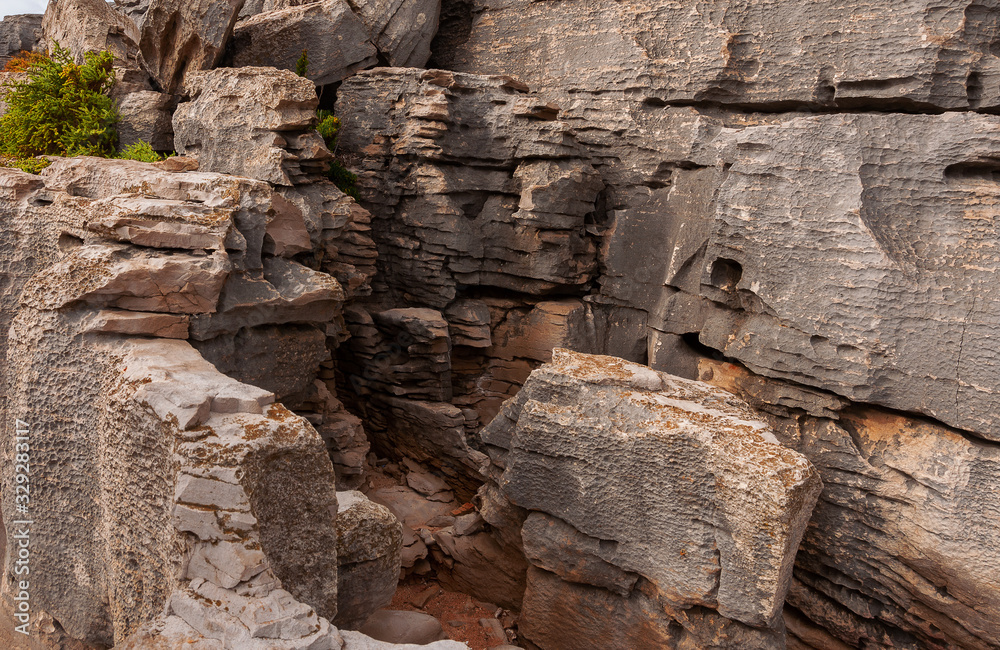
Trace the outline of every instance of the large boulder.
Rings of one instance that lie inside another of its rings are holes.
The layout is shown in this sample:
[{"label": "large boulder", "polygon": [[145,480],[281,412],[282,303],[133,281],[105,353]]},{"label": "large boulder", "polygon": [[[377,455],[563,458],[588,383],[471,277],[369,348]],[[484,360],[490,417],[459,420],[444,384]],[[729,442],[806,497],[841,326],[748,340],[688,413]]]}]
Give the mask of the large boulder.
[{"label": "large boulder", "polygon": [[617,359],[556,350],[552,362],[533,372],[520,392],[481,433],[492,461],[488,471],[493,488],[480,493],[483,502],[502,498],[529,512],[519,531],[530,566],[519,629],[542,648],[655,647],[714,647],[777,648],[783,646],[781,612],[791,581],[795,554],[822,486],[817,470],[801,455],[779,444],[767,425],[725,392]]},{"label": "large boulder", "polygon": [[[329,0],[252,0],[245,5],[232,44],[232,60],[235,65],[269,65],[293,70],[302,52],[306,50],[309,60],[308,75],[318,86],[337,82],[360,69],[372,67],[377,60],[392,66],[407,67],[423,67],[430,57],[430,44],[438,28],[441,0],[395,0],[388,2]],[[332,39],[326,35],[336,32],[338,38]]]},{"label": "large boulder", "polygon": [[236,29],[232,46],[234,66],[270,66],[294,71],[298,60],[305,51],[309,61],[307,77],[317,85],[325,85],[340,81],[358,70],[371,67],[376,63],[377,51],[370,41],[366,26],[355,14],[346,0],[323,0],[259,14],[241,22]]},{"label": "large boulder", "polygon": [[178,153],[198,157],[201,170],[239,175],[284,185],[316,180],[325,170],[332,157],[315,127],[318,102],[313,84],[290,71],[250,67],[193,73],[187,76],[187,89],[193,100],[178,106],[173,119],[174,141]]},{"label": "large boulder", "polygon": [[140,142],[147,142],[157,151],[174,151],[172,120],[177,101],[174,96],[149,90],[141,90],[123,95],[118,104],[119,120],[117,127],[119,138],[119,149]]},{"label": "large boulder", "polygon": [[142,25],[138,44],[145,67],[156,81],[161,91],[171,94],[186,90],[185,79],[189,73],[212,69],[221,59],[244,0],[150,0]]},{"label": "large boulder", "polygon": [[48,4],[42,22],[43,37],[48,48],[52,49],[57,43],[62,47],[70,50],[77,62],[82,63],[86,52],[109,50],[113,53],[116,68],[137,68],[139,32],[135,24],[125,15],[103,0],[58,0]]},{"label": "large boulder", "polygon": [[389,605],[395,592],[400,573],[403,532],[401,523],[389,509],[370,500],[362,492],[346,491],[338,493],[338,607],[338,613],[333,622],[342,628],[357,629],[375,612]]}]

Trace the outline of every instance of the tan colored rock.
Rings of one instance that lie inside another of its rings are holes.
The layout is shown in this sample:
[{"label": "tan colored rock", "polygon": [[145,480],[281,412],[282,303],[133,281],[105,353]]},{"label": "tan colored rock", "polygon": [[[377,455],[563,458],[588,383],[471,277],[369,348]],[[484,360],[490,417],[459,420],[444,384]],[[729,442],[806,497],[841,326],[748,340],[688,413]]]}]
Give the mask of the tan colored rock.
[{"label": "tan colored rock", "polygon": [[[681,646],[681,628],[706,641],[726,633],[745,640],[745,647],[777,647],[781,609],[790,584],[795,553],[822,485],[816,471],[803,456],[779,444],[769,428],[727,393],[617,359],[556,350],[552,362],[533,372],[522,390],[481,433],[492,460],[488,475],[506,498],[519,507],[551,516],[559,534],[551,534],[530,516],[521,529],[527,555],[535,567],[529,571],[522,630],[544,648],[570,648],[583,635],[598,634],[605,646],[616,647],[645,628],[659,631],[658,645]],[[594,607],[611,608],[630,622],[619,626],[599,618],[584,625],[569,612]],[[631,574],[643,578],[644,589],[622,581]],[[689,619],[706,610],[704,625]],[[593,587],[576,586],[589,580]]]},{"label": "tan colored rock", "polygon": [[131,251],[122,247],[102,245],[90,245],[74,249],[61,261],[36,279],[24,298],[25,302],[38,309],[59,309],[74,301],[84,301],[101,306],[113,306],[130,310],[195,314],[215,311],[221,289],[229,270],[229,264],[224,254],[217,253],[210,256],[195,256],[184,254],[163,256]]},{"label": "tan colored rock", "polygon": [[244,0],[184,0],[150,0],[143,22],[138,43],[144,65],[159,85],[161,91],[172,94],[193,92],[188,86],[188,73],[211,69],[219,63]]},{"label": "tan colored rock", "polygon": [[233,209],[206,206],[202,202],[171,200],[138,195],[126,196],[118,195],[110,198],[94,201],[89,207],[89,217],[86,224],[87,229],[113,239],[151,248],[225,250],[227,238],[233,225]]},{"label": "tan colored rock", "polygon": [[339,508],[337,518],[338,542],[338,613],[333,622],[340,628],[357,629],[376,611],[390,605],[399,578],[402,543],[402,524],[388,508],[371,501],[359,491],[338,492]]},{"label": "tan colored rock", "polygon": [[138,54],[139,30],[130,19],[103,0],[60,0],[48,3],[41,25],[44,39],[50,50],[57,44],[69,50],[78,63],[84,62],[84,53],[110,50],[114,56],[116,68],[138,69]]},{"label": "tan colored rock", "polygon": [[173,119],[175,145],[179,154],[198,157],[201,170],[245,176],[280,185],[290,185],[316,178],[324,172],[331,155],[315,128],[318,101],[313,84],[288,70],[249,67],[193,73],[187,77],[186,87],[193,100],[178,106]]},{"label": "tan colored rock", "polygon": [[129,335],[143,335],[165,338],[187,339],[189,320],[187,316],[141,312],[110,310],[101,310],[90,325],[88,331]]},{"label": "tan colored rock", "polygon": [[431,53],[430,48],[432,40],[437,32],[441,7],[441,0],[393,0],[389,2],[381,2],[373,0],[358,0],[351,5],[366,26],[371,40],[389,66],[422,68],[426,65]]},{"label": "tan colored rock", "polygon": [[377,51],[370,41],[367,29],[346,0],[322,0],[261,13],[241,22],[235,30],[233,42],[233,66],[269,66],[294,71],[298,60],[306,50],[309,62],[307,77],[319,86],[338,82],[357,71],[375,65]]}]

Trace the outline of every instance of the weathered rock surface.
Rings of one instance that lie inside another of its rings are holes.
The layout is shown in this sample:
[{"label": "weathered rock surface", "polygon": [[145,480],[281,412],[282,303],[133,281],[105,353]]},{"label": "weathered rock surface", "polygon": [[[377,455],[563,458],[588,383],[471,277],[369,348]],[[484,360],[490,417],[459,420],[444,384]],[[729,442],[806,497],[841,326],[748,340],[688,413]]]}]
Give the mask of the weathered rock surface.
[{"label": "weathered rock surface", "polygon": [[[997,388],[992,380],[998,363],[996,347],[983,343],[991,338],[993,303],[989,289],[995,257],[989,215],[999,198],[992,178],[997,118],[964,113],[939,116],[865,115],[800,118],[720,136],[722,174],[713,181],[678,179],[672,191],[680,192],[681,184],[697,197],[698,226],[682,230],[674,219],[642,223],[638,209],[619,225],[609,247],[607,295],[648,311],[652,326],[672,334],[699,332],[699,342],[743,363],[757,374],[788,379],[832,392],[852,400],[922,413],[996,441]],[[666,247],[676,252],[669,264],[644,270],[638,278],[628,270],[630,257]],[[935,136],[913,140],[917,132]]]},{"label": "weathered rock surface", "polygon": [[309,61],[307,77],[317,85],[325,85],[338,82],[360,69],[371,67],[376,63],[376,48],[370,41],[366,27],[345,0],[322,0],[258,14],[242,22],[236,28],[232,45],[232,62],[234,66],[271,66],[287,70],[295,70],[297,61],[305,50]]},{"label": "weathered rock surface", "polygon": [[[360,185],[371,192],[365,195],[379,234],[380,278],[399,304],[416,303],[442,309],[456,297],[458,285],[489,286],[535,294],[586,287],[596,271],[596,250],[585,229],[585,219],[603,186],[565,124],[552,118],[545,105],[506,79],[407,69],[380,69],[358,74],[345,82],[338,93],[337,113],[346,124],[339,147],[363,157]],[[411,99],[405,103],[396,102],[401,95]]]},{"label": "weathered rock surface", "polygon": [[78,63],[82,63],[86,52],[110,50],[115,58],[115,67],[138,68],[137,58],[138,54],[139,31],[130,19],[103,0],[59,0],[48,3],[41,27],[46,45],[50,50],[57,43],[64,48],[69,49]]},{"label": "weathered rock surface", "polygon": [[[522,389],[481,433],[492,460],[489,474],[503,498],[532,513],[520,528],[525,552],[531,565],[520,627],[528,638],[546,648],[595,647],[682,647],[696,638],[703,647],[739,641],[741,647],[781,647],[781,609],[790,584],[795,553],[822,485],[818,473],[804,457],[779,444],[767,426],[724,392],[616,359],[557,350],[552,362],[533,372]],[[592,609],[618,611],[622,616],[583,618],[568,613]]]},{"label": "weathered rock surface", "polygon": [[193,73],[186,78],[186,88],[193,100],[178,106],[173,118],[174,142],[179,154],[197,156],[201,170],[245,176],[280,185],[290,185],[316,179],[324,172],[332,156],[315,128],[318,101],[313,84],[289,71],[270,68],[236,68]]},{"label": "weathered rock surface", "polygon": [[409,644],[424,646],[446,638],[443,631],[441,622],[432,616],[421,612],[392,610],[381,610],[374,613],[360,631],[377,640],[389,643]]},{"label": "weathered rock surface", "polygon": [[387,508],[371,501],[360,492],[350,491],[338,493],[338,591],[341,596],[338,601],[338,613],[334,621],[340,628],[357,629],[377,610],[388,606],[396,589],[399,576],[402,545],[402,524]]},{"label": "weathered rock surface", "polygon": [[40,44],[42,40],[42,15],[38,14],[7,15],[0,23],[0,68],[6,65],[10,57],[22,51],[34,51]]},{"label": "weathered rock surface", "polygon": [[117,126],[119,138],[119,149],[141,141],[150,143],[155,151],[174,151],[172,120],[177,101],[175,97],[167,94],[146,90],[127,94],[119,101],[118,108],[120,119]]},{"label": "weathered rock surface", "polygon": [[389,3],[375,0],[358,0],[352,3],[353,8],[367,27],[370,38],[387,64],[396,67],[424,67],[431,55],[430,46],[438,28],[441,0],[393,0]]},{"label": "weathered rock surface", "polygon": [[186,84],[188,73],[212,69],[221,59],[244,0],[150,0],[143,19],[138,44],[145,67],[159,85],[158,90],[171,94],[190,91]]},{"label": "weathered rock surface", "polygon": [[126,15],[135,23],[137,27],[141,29],[151,0],[114,0],[114,4],[117,9]]},{"label": "weathered rock surface", "polygon": [[[293,70],[303,51],[308,52],[308,77],[318,85],[325,85],[339,81],[359,70],[372,67],[377,61],[400,67],[423,67],[429,59],[431,42],[437,30],[441,0],[393,0],[389,2],[330,0],[256,0],[245,5],[230,48],[230,57],[234,65],[264,65]],[[337,39],[327,38],[330,33],[337,33]]]},{"label": "weathered rock surface", "polygon": [[993,45],[998,26],[993,4],[970,0],[942,4],[920,0],[887,11],[856,0],[811,3],[808,7],[791,0],[752,6],[728,0],[706,3],[696,1],[636,0],[631,2],[541,3],[525,0],[497,3],[486,0],[454,0],[445,4],[449,17],[434,44],[434,65],[465,72],[511,75],[537,89],[562,93],[580,91],[636,91],[656,102],[733,104],[767,109],[792,106],[947,109],[995,107],[1000,98],[996,90],[1000,63]]},{"label": "weathered rock surface", "polygon": [[798,621],[788,629],[810,647],[848,647],[994,648],[998,637],[995,609],[1000,588],[992,569],[999,561],[1000,538],[996,529],[997,453],[995,445],[940,425],[875,408],[859,407],[842,410],[834,417],[805,415],[789,405],[796,394],[785,382],[760,378],[733,364],[705,359],[700,362],[700,378],[731,391],[763,409],[769,409],[777,437],[808,457],[822,475],[824,488],[796,559],[795,574],[787,601]]},{"label": "weathered rock surface", "polygon": [[[188,343],[191,313],[218,312],[232,278],[260,272],[282,296],[314,305],[345,300],[334,277],[296,264],[263,250],[273,202],[287,203],[267,183],[189,169],[197,166],[179,158],[159,164],[80,158],[56,160],[40,177],[9,169],[0,170],[6,240],[1,248],[0,309],[3,413],[40,426],[33,444],[39,463],[50,457],[53,469],[32,473],[33,496],[51,507],[31,553],[42,566],[32,573],[39,605],[72,637],[91,643],[131,643],[135,647],[180,647],[203,636],[207,647],[342,647],[327,619],[337,615],[337,506],[334,471],[326,443],[310,424],[274,401],[274,393],[223,375]],[[315,231],[328,263],[352,274],[350,262],[336,259],[336,239],[350,230],[352,212]],[[295,304],[259,309],[251,334],[283,321]],[[397,561],[374,574],[394,583],[398,575],[398,531],[395,548],[354,563]],[[323,359],[329,358],[326,333],[314,322],[333,313],[329,307],[310,316]],[[197,591],[231,603],[230,611],[207,609]],[[242,323],[216,329],[216,339],[241,336]],[[11,499],[4,501],[7,522],[18,518]],[[365,529],[367,512],[354,516],[354,531]],[[5,477],[4,495],[13,494],[13,474]],[[258,340],[262,346],[281,339],[274,334]],[[75,458],[73,469],[58,459]]]}]

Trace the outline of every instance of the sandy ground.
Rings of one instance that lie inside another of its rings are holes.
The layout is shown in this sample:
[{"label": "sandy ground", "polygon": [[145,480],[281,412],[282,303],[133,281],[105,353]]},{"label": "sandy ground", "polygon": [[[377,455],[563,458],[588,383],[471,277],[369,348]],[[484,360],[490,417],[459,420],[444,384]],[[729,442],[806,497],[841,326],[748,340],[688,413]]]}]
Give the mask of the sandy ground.
[{"label": "sandy ground", "polygon": [[[457,592],[447,591],[432,579],[410,578],[400,584],[388,609],[418,611],[432,615],[440,621],[445,632],[450,639],[466,643],[474,650],[484,650],[511,643],[507,640],[499,640],[480,623],[480,619],[494,619],[499,610],[494,606],[476,601],[469,595]],[[514,619],[510,613],[501,610],[500,621],[505,628],[513,627]]]}]

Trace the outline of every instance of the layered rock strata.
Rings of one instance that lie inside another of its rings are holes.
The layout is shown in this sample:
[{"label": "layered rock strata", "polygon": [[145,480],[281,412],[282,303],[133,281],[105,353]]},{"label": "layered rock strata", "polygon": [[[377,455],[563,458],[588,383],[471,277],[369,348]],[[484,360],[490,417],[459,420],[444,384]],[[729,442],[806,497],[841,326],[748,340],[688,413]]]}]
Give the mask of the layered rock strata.
[{"label": "layered rock strata", "polygon": [[[275,402],[275,393],[223,375],[185,340],[204,329],[202,322],[222,312],[234,278],[264,271],[258,284],[277,294],[273,305],[262,305],[254,324],[265,327],[291,320],[317,331],[326,358],[326,328],[346,296],[334,277],[265,251],[267,239],[285,241],[278,230],[268,228],[282,196],[262,181],[189,170],[197,164],[180,158],[157,164],[83,158],[57,160],[38,177],[10,169],[3,174],[5,239],[0,313],[6,366],[2,374],[3,418],[27,423],[36,470],[31,474],[32,560],[33,606],[51,616],[71,637],[93,643],[131,647],[178,647],[183,641],[221,648],[340,648],[344,643],[330,623],[342,603],[359,618],[381,606],[356,580],[337,598],[338,535],[350,539],[379,518],[367,510],[337,526],[336,478],[325,441],[308,421]],[[366,538],[368,557],[344,555],[349,574],[362,566],[369,577],[396,583],[400,551],[397,537]],[[14,507],[14,474],[4,476],[4,521],[25,519]],[[215,320],[216,336],[239,336],[243,328],[225,329]],[[17,592],[15,573],[3,587],[8,598]],[[16,541],[9,536],[7,559],[16,560]],[[228,602],[229,611],[205,605],[207,599]],[[15,458],[12,431],[4,452]],[[305,219],[298,213],[307,246],[310,241]],[[321,239],[323,222],[312,224]]]},{"label": "layered rock strata", "polygon": [[463,72],[512,75],[537,89],[559,93],[618,91],[671,103],[717,103],[766,110],[796,107],[945,110],[995,107],[1000,97],[996,90],[1000,61],[995,43],[998,25],[993,3],[967,0],[943,4],[921,0],[888,10],[855,0],[827,0],[806,6],[791,0],[754,5],[725,0],[711,2],[655,0],[597,3],[465,0],[445,0],[446,21],[433,46],[434,65]]}]

